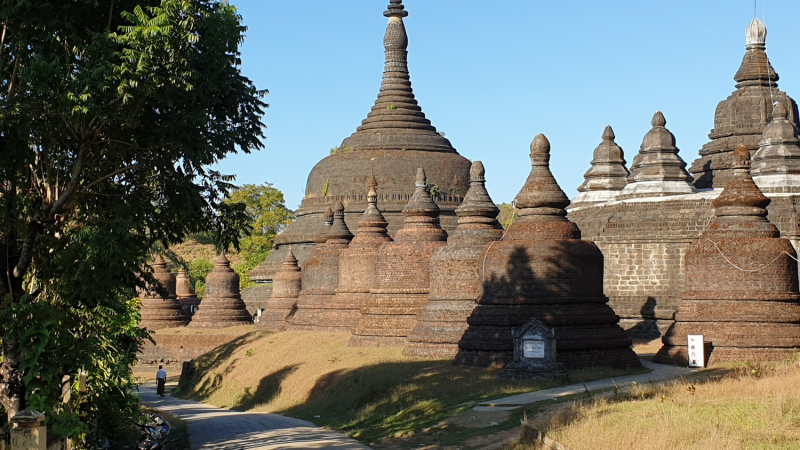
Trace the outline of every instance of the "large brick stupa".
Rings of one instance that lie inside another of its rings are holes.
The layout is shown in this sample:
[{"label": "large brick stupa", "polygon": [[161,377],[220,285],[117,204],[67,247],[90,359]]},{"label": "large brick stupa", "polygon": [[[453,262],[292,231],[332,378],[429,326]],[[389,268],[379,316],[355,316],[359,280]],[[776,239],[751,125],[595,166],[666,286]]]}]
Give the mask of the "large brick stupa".
[{"label": "large brick stupa", "polygon": [[377,100],[361,126],[330,155],[321,160],[310,172],[302,205],[296,212],[297,220],[275,239],[276,248],[265,262],[256,267],[249,276],[252,280],[264,284],[253,289],[269,290],[273,275],[280,267],[290,245],[302,266],[310,257],[315,239],[323,230],[321,217],[325,210],[341,200],[345,207],[345,219],[349,229],[354,230],[367,205],[364,188],[372,173],[381,187],[378,197],[378,206],[388,223],[390,236],[402,226],[404,218],[402,210],[415,192],[408,180],[413,180],[417,168],[424,168],[430,184],[438,187],[434,199],[440,209],[442,228],[453,231],[457,225],[455,210],[461,202],[468,188],[470,161],[458,154],[447,138],[434,127],[422,111],[412,91],[407,61],[408,38],[403,20],[408,14],[400,0],[392,0],[384,14],[389,20],[384,39],[385,63],[382,82]]},{"label": "large brick stupa", "polygon": [[778,88],[777,82],[779,77],[771,65],[766,53],[767,28],[757,17],[746,27],[746,51],[740,66],[734,77],[736,90],[725,100],[721,101],[717,106],[714,118],[714,126],[709,135],[710,141],[699,150],[700,157],[694,161],[689,170],[693,176],[696,188],[722,188],[733,177],[733,151],[737,144],[745,145],[752,154],[758,149],[762,131],[772,121],[775,101],[782,104],[788,113],[788,121],[797,127],[798,108],[794,100]]}]

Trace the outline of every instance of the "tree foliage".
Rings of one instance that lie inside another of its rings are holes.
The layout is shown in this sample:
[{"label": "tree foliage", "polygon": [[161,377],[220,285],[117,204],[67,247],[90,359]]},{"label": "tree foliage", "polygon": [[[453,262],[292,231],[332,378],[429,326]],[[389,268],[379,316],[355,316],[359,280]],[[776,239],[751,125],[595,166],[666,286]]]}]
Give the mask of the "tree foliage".
[{"label": "tree foliage", "polygon": [[[240,71],[239,49],[245,30],[234,7],[216,0],[0,0],[0,285],[0,327],[4,355],[0,371],[0,403],[9,416],[27,407],[44,411],[55,433],[72,437],[89,447],[121,435],[118,428],[139,407],[131,389],[130,366],[145,334],[139,328],[134,289],[154,280],[145,261],[154,246],[168,248],[193,233],[211,233],[219,247],[236,246],[250,219],[243,204],[223,201],[232,188],[232,178],[209,168],[232,152],[261,149],[263,94]],[[76,373],[87,370],[89,393],[78,393]]]},{"label": "tree foliage", "polygon": [[229,194],[225,201],[230,204],[237,204],[244,205],[249,221],[250,228],[240,238],[240,249],[239,254],[242,258],[241,262],[235,264],[233,268],[240,276],[240,288],[246,288],[255,284],[249,280],[248,274],[257,265],[265,260],[273,245],[275,236],[294,220],[294,213],[286,207],[283,193],[268,183],[260,185],[247,184],[234,188]]}]

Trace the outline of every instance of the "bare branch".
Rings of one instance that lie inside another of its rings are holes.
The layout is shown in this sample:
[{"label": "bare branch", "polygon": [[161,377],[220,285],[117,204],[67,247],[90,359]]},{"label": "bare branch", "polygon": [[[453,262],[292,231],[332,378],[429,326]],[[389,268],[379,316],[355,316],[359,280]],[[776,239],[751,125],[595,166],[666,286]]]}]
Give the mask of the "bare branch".
[{"label": "bare branch", "polygon": [[7,28],[8,20],[6,20],[3,25],[2,35],[0,37],[0,59],[2,59],[2,55],[3,55],[5,41]]},{"label": "bare branch", "polygon": [[18,54],[15,60],[15,64],[11,76],[8,89],[7,99],[10,101],[13,95],[14,89],[16,86],[16,76],[18,72],[19,67],[21,59]]},{"label": "bare branch", "polygon": [[139,162],[125,167],[115,171],[100,178],[92,182],[83,188],[81,192],[86,192],[90,188],[107,179],[115,176],[137,167],[139,166]]},{"label": "bare branch", "polygon": [[82,143],[79,148],[78,156],[74,167],[71,179],[64,190],[59,196],[55,203],[51,207],[49,213],[51,217],[60,212],[61,209],[75,192],[77,190],[85,163],[88,150],[88,145]]},{"label": "bare branch", "polygon": [[109,13],[107,29],[109,32],[110,30],[113,14],[114,0],[112,0],[110,3]]},{"label": "bare branch", "polygon": [[67,119],[62,113],[60,110],[56,110],[58,115],[61,117],[68,130],[77,141],[81,140],[72,126]]},{"label": "bare branch", "polygon": [[26,235],[23,244],[21,253],[18,261],[12,272],[12,276],[17,279],[22,278],[27,270],[32,260],[34,243],[40,227],[38,223],[30,221]]}]

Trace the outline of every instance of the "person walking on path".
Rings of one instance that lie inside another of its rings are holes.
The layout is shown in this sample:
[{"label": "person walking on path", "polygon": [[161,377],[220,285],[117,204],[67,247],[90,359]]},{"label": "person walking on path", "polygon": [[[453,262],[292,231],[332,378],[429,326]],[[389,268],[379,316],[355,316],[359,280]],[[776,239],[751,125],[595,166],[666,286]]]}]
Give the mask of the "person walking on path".
[{"label": "person walking on path", "polygon": [[157,393],[161,398],[165,397],[164,393],[165,389],[165,385],[167,377],[167,372],[164,370],[162,365],[159,365],[159,369],[156,376],[157,386]]}]

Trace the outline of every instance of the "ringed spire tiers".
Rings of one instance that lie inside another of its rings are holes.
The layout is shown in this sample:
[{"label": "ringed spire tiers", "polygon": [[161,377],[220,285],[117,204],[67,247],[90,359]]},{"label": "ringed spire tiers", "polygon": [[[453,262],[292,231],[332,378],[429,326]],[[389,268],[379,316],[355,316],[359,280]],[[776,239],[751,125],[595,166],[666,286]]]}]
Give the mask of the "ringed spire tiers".
[{"label": "ringed spire tiers", "polygon": [[455,152],[449,140],[442,136],[425,116],[415,98],[411,85],[408,64],[408,38],[403,21],[408,14],[401,1],[392,1],[384,13],[389,19],[384,39],[385,57],[385,66],[381,85],[377,100],[369,113],[355,133],[343,141],[341,148],[348,148],[354,150],[399,150],[412,147],[416,149],[434,151]]},{"label": "ringed spire tiers", "polygon": [[794,100],[778,89],[777,81],[779,77],[771,65],[766,52],[767,28],[757,17],[748,26],[745,33],[746,41],[746,51],[741,64],[734,77],[736,90],[726,99],[717,104],[714,120],[714,127],[709,134],[710,141],[699,150],[700,157],[693,162],[689,171],[694,176],[694,183],[697,188],[722,188],[732,179],[734,163],[733,152],[737,144],[744,144],[751,153],[758,150],[762,132],[773,119],[773,102],[781,103],[788,113],[787,121],[797,127],[797,106]]},{"label": "ringed spire tiers", "polygon": [[627,184],[626,178],[630,173],[625,165],[624,153],[621,147],[616,144],[613,130],[610,125],[606,126],[602,135],[602,141],[594,151],[591,167],[584,175],[585,180],[578,188],[579,193],[572,201],[571,208],[605,202],[613,200],[617,197]]}]

